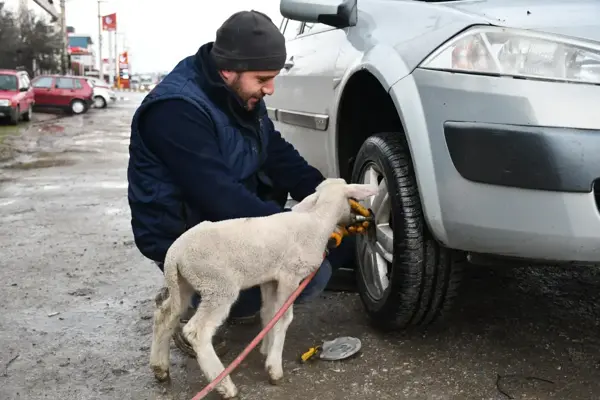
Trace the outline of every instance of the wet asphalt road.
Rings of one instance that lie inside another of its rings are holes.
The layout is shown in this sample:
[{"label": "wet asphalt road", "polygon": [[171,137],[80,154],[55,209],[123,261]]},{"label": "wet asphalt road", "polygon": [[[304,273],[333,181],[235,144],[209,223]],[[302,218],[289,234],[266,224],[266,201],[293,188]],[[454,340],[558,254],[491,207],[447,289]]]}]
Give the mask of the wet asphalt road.
[{"label": "wet asphalt road", "polygon": [[[132,241],[126,195],[126,169],[129,121],[141,95],[129,94],[130,99],[109,110],[92,110],[88,115],[64,118],[38,114],[35,122],[16,129],[0,124],[0,303],[0,399],[191,399],[205,384],[195,361],[182,355],[172,346],[171,387],[156,384],[147,364],[151,334],[153,298],[161,284],[160,270],[138,253]],[[446,325],[426,333],[381,335],[371,329],[356,294],[329,292],[313,304],[297,308],[285,347],[286,382],[277,388],[268,385],[259,353],[255,350],[233,376],[244,399],[305,400],[412,399],[600,399],[600,273],[590,267],[505,267],[467,267],[459,301]],[[343,362],[300,365],[295,361],[301,352],[316,342],[344,335],[358,336],[364,342],[361,356]],[[230,333],[232,350],[223,360],[228,363],[249,341],[259,328],[241,327]]]}]

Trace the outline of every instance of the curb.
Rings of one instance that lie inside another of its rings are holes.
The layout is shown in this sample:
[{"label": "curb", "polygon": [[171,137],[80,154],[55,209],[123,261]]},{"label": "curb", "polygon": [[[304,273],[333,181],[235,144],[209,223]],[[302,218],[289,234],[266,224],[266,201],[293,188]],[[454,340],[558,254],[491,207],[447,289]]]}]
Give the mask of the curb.
[{"label": "curb", "polygon": [[151,91],[148,89],[137,89],[123,88],[119,88],[113,87],[113,90],[121,92],[125,92],[142,93],[147,93]]}]

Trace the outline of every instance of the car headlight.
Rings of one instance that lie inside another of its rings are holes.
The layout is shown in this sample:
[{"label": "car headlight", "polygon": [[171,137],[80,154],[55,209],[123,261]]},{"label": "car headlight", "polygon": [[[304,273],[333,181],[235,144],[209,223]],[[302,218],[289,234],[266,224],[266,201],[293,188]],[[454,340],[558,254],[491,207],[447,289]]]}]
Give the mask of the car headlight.
[{"label": "car headlight", "polygon": [[519,29],[485,26],[475,26],[458,35],[427,57],[420,66],[421,68],[478,74],[502,76],[511,76],[537,79],[600,84],[600,45],[554,35]]},{"label": "car headlight", "polygon": [[10,101],[8,100],[3,99],[1,100],[0,101],[0,106],[10,106]]}]

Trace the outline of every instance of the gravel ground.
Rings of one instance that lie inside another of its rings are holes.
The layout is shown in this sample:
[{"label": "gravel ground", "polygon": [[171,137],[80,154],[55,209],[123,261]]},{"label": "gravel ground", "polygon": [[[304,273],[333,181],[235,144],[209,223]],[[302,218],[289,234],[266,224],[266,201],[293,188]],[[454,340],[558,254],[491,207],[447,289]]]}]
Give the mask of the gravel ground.
[{"label": "gravel ground", "polygon": [[[155,384],[148,362],[154,296],[161,285],[160,271],[137,252],[132,240],[126,194],[126,163],[130,120],[140,95],[130,94],[129,99],[108,110],[93,110],[84,116],[68,117],[37,114],[35,122],[14,128],[0,124],[0,243],[2,250],[0,336],[0,399],[190,399],[206,384],[195,361],[184,356],[172,346],[171,386]],[[446,325],[420,334],[380,334],[371,329],[357,294],[329,292],[310,305],[297,307],[284,352],[286,377],[282,386],[270,387],[257,350],[232,374],[244,399],[328,400],[389,399],[600,399],[600,351],[599,326],[600,274],[591,267],[521,267],[507,265],[494,267],[468,266],[458,303]],[[343,335],[357,336],[364,342],[360,356],[342,362],[301,365],[295,360],[313,343]],[[231,350],[223,362],[230,362],[258,331],[256,327],[239,327],[230,333]]]}]

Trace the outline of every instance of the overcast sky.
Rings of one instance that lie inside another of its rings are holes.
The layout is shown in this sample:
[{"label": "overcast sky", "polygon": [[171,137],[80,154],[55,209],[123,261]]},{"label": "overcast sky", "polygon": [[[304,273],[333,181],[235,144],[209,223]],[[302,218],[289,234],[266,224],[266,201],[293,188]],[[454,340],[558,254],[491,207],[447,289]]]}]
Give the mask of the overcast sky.
[{"label": "overcast sky", "polygon": [[[279,8],[279,0],[223,0],[211,2],[204,0],[107,0],[101,3],[101,10],[103,15],[117,12],[118,30],[124,34],[119,43],[124,39],[129,47],[132,72],[170,71],[182,57],[195,53],[201,44],[214,40],[216,30],[226,18],[237,11],[254,9],[269,15],[278,27],[281,19]],[[67,0],[66,7],[67,25],[75,27],[75,33],[91,35],[96,47],[98,36],[98,0]],[[107,58],[108,44],[108,33],[104,31],[103,58]],[[29,0],[30,8],[42,11],[33,1]],[[19,0],[7,0],[13,6],[17,6]]]}]

